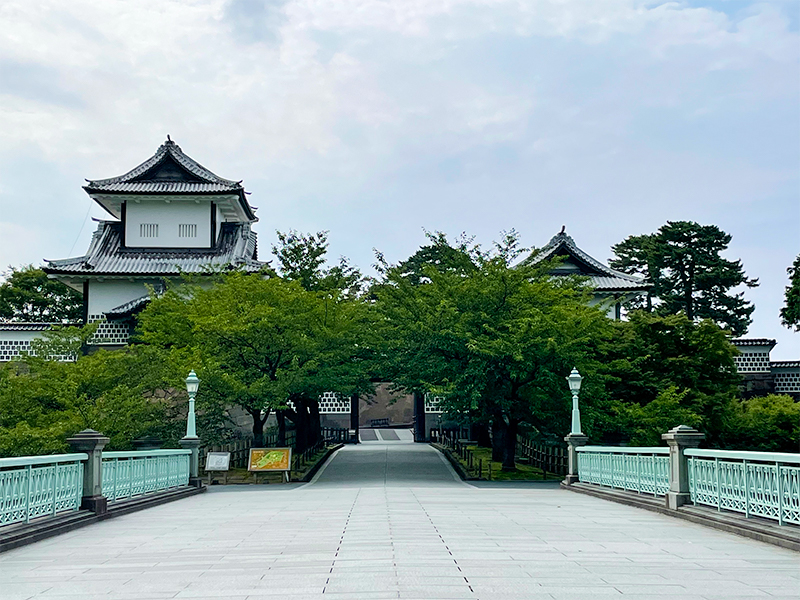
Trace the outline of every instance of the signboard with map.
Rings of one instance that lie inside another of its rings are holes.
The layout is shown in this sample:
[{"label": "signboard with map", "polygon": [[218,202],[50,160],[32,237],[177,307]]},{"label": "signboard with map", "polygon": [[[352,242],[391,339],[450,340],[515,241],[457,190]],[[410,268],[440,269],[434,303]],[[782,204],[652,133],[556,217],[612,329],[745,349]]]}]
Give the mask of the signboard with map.
[{"label": "signboard with map", "polygon": [[290,471],[291,465],[291,448],[251,448],[250,453],[248,467],[248,471],[260,472],[277,471]]}]

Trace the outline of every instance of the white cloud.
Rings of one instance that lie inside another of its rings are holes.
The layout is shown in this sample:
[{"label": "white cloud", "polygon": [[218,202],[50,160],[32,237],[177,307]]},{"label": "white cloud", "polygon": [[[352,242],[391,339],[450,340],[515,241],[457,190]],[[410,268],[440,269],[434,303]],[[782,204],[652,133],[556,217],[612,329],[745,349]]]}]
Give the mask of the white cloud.
[{"label": "white cloud", "polygon": [[[77,231],[64,232],[68,213],[70,228],[79,229],[84,210],[80,179],[118,175],[147,157],[168,132],[192,155],[222,176],[246,180],[260,209],[262,248],[268,247],[273,228],[333,229],[334,249],[368,266],[371,246],[379,245],[397,259],[420,242],[420,227],[469,230],[487,238],[512,225],[541,245],[566,221],[601,253],[625,235],[655,230],[665,219],[695,218],[723,223],[735,210],[746,216],[729,224],[735,240],[747,236],[747,214],[797,201],[798,34],[781,3],[756,3],[732,15],[707,5],[633,0],[215,0],[70,0],[7,0],[0,5],[0,170],[4,175],[0,204],[3,220],[0,262],[36,262],[45,254],[67,253]],[[31,186],[31,169],[39,169],[36,210],[59,216],[42,219],[20,199]],[[760,251],[784,263],[790,240],[764,239]]]}]

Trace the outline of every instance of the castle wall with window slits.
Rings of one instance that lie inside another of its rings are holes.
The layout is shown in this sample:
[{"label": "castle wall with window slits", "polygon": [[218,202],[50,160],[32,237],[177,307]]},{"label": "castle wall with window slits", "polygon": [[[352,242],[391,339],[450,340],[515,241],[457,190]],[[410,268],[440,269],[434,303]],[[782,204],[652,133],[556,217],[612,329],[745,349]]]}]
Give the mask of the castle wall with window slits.
[{"label": "castle wall with window slits", "polygon": [[88,321],[90,323],[98,323],[97,329],[91,343],[94,345],[122,345],[127,344],[130,337],[130,323],[119,321],[108,321],[104,315],[90,314]]},{"label": "castle wall with window slits", "polygon": [[737,368],[740,373],[770,373],[770,353],[768,347],[755,347],[752,349],[745,347],[740,347],[741,354],[734,358]]},{"label": "castle wall with window slits", "polygon": [[800,367],[795,368],[777,368],[773,371],[773,375],[775,383],[775,392],[778,394],[796,394],[800,393]]},{"label": "castle wall with window slits", "polygon": [[424,402],[425,406],[425,414],[440,414],[444,412],[441,407],[441,403],[445,398],[441,396],[434,396],[430,394],[426,394]]},{"label": "castle wall with window slits", "polygon": [[[345,397],[337,392],[326,392],[319,397],[319,410],[320,414],[349,414],[351,411],[351,402],[349,397]],[[294,404],[290,401],[287,403],[290,408],[294,409]]]}]

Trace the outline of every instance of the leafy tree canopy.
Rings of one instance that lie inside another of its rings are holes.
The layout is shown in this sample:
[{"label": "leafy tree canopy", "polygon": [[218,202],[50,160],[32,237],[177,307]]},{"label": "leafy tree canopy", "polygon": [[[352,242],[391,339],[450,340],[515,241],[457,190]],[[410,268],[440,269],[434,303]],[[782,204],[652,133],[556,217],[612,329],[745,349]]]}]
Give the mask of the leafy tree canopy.
[{"label": "leafy tree canopy", "polygon": [[331,267],[325,268],[328,246],[328,232],[324,231],[313,234],[304,234],[291,230],[287,233],[277,231],[278,245],[273,245],[272,250],[279,263],[279,274],[285,279],[298,282],[306,291],[323,291],[336,290],[358,295],[363,284],[363,276],[357,268],[351,265],[347,258],[340,257],[339,263]]},{"label": "leafy tree canopy", "polygon": [[785,289],[785,304],[780,313],[781,321],[783,325],[789,328],[793,327],[796,331],[800,331],[800,255],[798,255],[793,264],[787,270],[790,280],[790,284]]},{"label": "leafy tree canopy", "polygon": [[41,269],[29,265],[18,269],[10,268],[4,281],[0,286],[0,320],[31,322],[80,322],[83,316],[83,300],[81,294],[58,281],[49,278]]},{"label": "leafy tree canopy", "polygon": [[38,345],[37,356],[28,356],[0,367],[0,456],[33,455],[67,451],[66,438],[85,428],[91,428],[102,432],[110,438],[109,450],[132,449],[131,440],[146,436],[157,436],[168,445],[175,443],[185,429],[185,397],[180,374],[157,348],[138,346],[112,351],[101,350],[87,355],[77,354],[77,361],[63,362],[42,357],[62,352],[67,348],[79,348],[84,337],[93,331],[82,332],[74,329],[56,332],[53,338]]},{"label": "leafy tree canopy", "polygon": [[[736,397],[739,378],[734,363],[735,347],[731,345],[724,331],[708,319],[695,324],[682,314],[661,316],[643,311],[632,311],[629,321],[612,323],[613,335],[600,341],[596,358],[597,376],[603,383],[597,399],[605,397],[611,404],[600,401],[589,405],[589,419],[595,424],[594,435],[612,442],[626,440],[636,442],[660,440],[660,434],[679,424],[698,426],[708,435],[710,444],[720,444],[724,417],[732,399]],[[662,429],[670,421],[669,427]]]},{"label": "leafy tree canopy", "polygon": [[[581,367],[588,350],[610,323],[599,309],[588,305],[590,290],[565,277],[555,280],[547,275],[548,266],[512,266],[523,250],[513,232],[489,251],[456,245],[446,249],[446,238],[439,233],[430,238],[433,243],[409,260],[386,269],[383,277],[373,288],[382,329],[383,353],[390,380],[409,391],[444,393],[446,410],[492,423],[493,435],[502,437],[504,467],[513,469],[516,434],[523,422],[541,428],[565,426],[569,412],[569,392],[564,378],[574,366]],[[432,261],[422,260],[422,253],[434,257]]]},{"label": "leafy tree canopy", "polygon": [[652,288],[644,301],[634,300],[629,307],[654,309],[658,314],[665,315],[682,312],[691,320],[710,319],[738,336],[747,332],[754,306],[744,299],[744,292],[734,293],[730,291],[740,286],[756,287],[759,280],[746,277],[741,261],[732,261],[721,257],[731,241],[731,236],[714,225],[705,226],[686,221],[674,221],[662,226],[656,233],[629,237],[611,248],[617,257],[610,261],[611,266],[624,272],[646,276],[652,282]]},{"label": "leafy tree canopy", "polygon": [[[368,346],[363,343],[363,335],[369,328],[366,306],[357,299],[346,296],[336,290],[308,291],[297,281],[233,272],[211,288],[184,286],[172,289],[152,301],[140,316],[140,338],[143,342],[178,351],[196,351],[203,361],[198,373],[203,380],[206,397],[214,396],[239,405],[253,417],[253,433],[258,440],[263,433],[263,425],[271,410],[287,410],[287,401],[291,400],[297,410],[316,407],[319,395],[332,390],[347,394],[369,391]],[[295,418],[303,418],[295,411]]]}]

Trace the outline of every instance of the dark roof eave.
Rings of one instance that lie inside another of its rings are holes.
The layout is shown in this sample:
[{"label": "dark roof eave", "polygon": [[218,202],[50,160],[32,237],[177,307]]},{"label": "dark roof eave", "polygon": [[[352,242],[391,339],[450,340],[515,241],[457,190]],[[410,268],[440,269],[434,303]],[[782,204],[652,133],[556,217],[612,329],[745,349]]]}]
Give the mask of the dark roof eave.
[{"label": "dark roof eave", "polygon": [[[87,185],[82,188],[90,195],[95,194],[129,196],[134,195],[159,196],[207,196],[236,195],[245,214],[252,221],[257,222],[258,218],[247,201],[244,188],[240,187],[226,191],[194,191],[190,192],[176,191],[149,191],[145,193],[135,193],[127,191],[105,190]],[[103,208],[114,217],[119,217],[107,208],[100,203]]]}]

